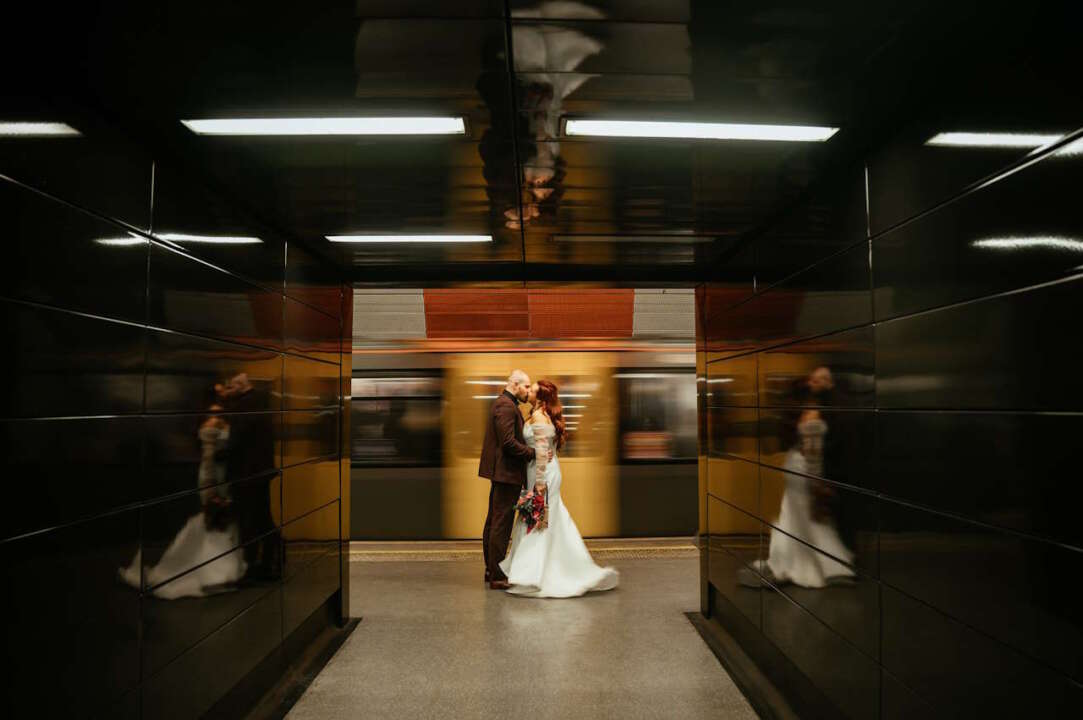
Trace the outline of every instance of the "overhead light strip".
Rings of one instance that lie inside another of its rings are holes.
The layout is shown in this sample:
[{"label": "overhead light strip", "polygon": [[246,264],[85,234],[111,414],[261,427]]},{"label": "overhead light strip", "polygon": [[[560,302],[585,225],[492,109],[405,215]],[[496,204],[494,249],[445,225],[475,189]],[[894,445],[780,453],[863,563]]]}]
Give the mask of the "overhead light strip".
[{"label": "overhead light strip", "polygon": [[13,121],[0,121],[0,137],[36,138],[47,137],[73,137],[82,135],[79,131],[69,125],[59,122],[35,122]]},{"label": "overhead light strip", "polygon": [[565,135],[573,136],[697,139],[800,142],[822,142],[833,136],[839,128],[819,126],[726,123],[578,119],[566,119],[565,124]]},{"label": "overhead light strip", "polygon": [[[195,235],[179,233],[156,233],[155,237],[162,240],[178,243],[190,243],[228,245],[239,245],[262,244],[262,240],[258,237],[242,236],[215,236]],[[128,237],[100,238],[95,241],[99,244],[111,246],[129,246],[145,244],[148,240],[130,232]]]},{"label": "overhead light strip", "polygon": [[1040,147],[1056,142],[1062,138],[1064,134],[1022,133],[996,132],[942,132],[932,137],[924,143],[928,146],[993,148],[1016,148],[1023,149]]},{"label": "overhead light strip", "polygon": [[182,124],[195,133],[201,135],[234,136],[300,136],[433,135],[465,135],[465,122],[461,116],[451,117],[323,117],[301,118],[233,118],[181,120]]},{"label": "overhead light strip", "polygon": [[325,238],[334,243],[481,243],[492,242],[492,235],[446,235],[434,234],[432,235],[330,235]]}]

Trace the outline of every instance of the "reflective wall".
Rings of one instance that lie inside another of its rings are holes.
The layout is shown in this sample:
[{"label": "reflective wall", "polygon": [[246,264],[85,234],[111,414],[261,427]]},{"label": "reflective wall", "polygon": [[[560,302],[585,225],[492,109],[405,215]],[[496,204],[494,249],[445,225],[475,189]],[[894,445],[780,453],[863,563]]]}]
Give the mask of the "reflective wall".
[{"label": "reflective wall", "polygon": [[[813,700],[813,715],[862,718],[1074,716],[1083,702],[1080,607],[1064,580],[1077,574],[1083,551],[1074,510],[1079,506],[1073,443],[1083,420],[1077,363],[1081,348],[1075,315],[1083,299],[1083,230],[1074,191],[1083,175],[1083,112],[1055,66],[1043,65],[1043,48],[1006,46],[1007,60],[956,74],[951,94],[934,94],[908,125],[850,169],[838,172],[741,250],[748,282],[705,282],[698,295],[704,610],[730,627],[792,696]],[[965,83],[996,76],[996,88],[969,89]]]},{"label": "reflective wall", "polygon": [[0,205],[5,222],[0,301],[6,349],[0,407],[0,451],[6,495],[0,533],[5,662],[3,714],[9,717],[197,717],[210,710],[255,668],[279,669],[286,658],[282,643],[340,589],[340,383],[342,316],[350,301],[333,270],[165,161],[159,162],[94,120],[37,102],[21,105],[6,96],[6,112],[67,123],[75,135],[0,136]]}]

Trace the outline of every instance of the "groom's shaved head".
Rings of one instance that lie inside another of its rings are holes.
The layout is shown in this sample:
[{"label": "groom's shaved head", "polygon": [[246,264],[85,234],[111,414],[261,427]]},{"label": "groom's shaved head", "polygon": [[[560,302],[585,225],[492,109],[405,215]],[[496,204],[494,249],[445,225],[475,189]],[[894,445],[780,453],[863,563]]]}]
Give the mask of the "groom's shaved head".
[{"label": "groom's shaved head", "polygon": [[506,387],[506,390],[516,397],[521,402],[526,402],[529,394],[530,384],[529,376],[522,370],[516,369],[509,375]]}]

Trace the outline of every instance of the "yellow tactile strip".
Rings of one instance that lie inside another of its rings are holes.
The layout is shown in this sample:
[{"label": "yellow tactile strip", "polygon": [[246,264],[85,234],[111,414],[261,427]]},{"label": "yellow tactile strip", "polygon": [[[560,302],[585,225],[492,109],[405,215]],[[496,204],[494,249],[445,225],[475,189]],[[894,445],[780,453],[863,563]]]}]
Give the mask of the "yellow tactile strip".
[{"label": "yellow tactile strip", "polygon": [[[480,561],[483,557],[480,541],[452,541],[442,542],[421,541],[417,542],[352,542],[350,548],[350,562],[415,562]],[[587,539],[586,543],[595,559],[645,559],[698,557],[698,550],[692,540],[687,538],[636,538],[632,539]]]}]

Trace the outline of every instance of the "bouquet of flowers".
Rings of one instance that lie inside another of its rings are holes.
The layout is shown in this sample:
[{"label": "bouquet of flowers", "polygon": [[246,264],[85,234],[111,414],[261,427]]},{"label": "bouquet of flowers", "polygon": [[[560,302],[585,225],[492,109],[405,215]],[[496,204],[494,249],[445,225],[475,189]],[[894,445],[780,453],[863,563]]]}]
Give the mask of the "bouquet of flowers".
[{"label": "bouquet of flowers", "polygon": [[524,489],[521,493],[515,508],[516,515],[525,523],[528,535],[533,529],[545,529],[548,524],[548,512],[547,489],[539,491],[534,489],[528,490]]}]

